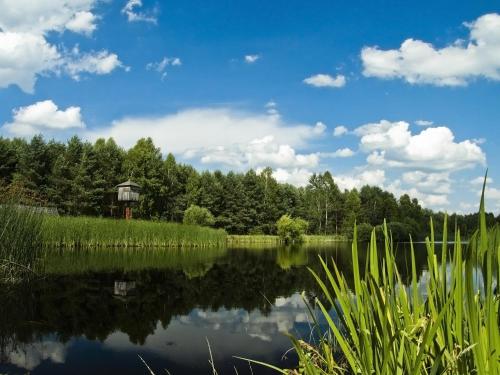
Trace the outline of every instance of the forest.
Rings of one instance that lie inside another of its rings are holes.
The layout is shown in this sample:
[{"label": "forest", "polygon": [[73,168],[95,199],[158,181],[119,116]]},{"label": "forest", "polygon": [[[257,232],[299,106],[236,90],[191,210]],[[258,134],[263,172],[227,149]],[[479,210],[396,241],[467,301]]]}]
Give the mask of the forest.
[{"label": "forest", "polygon": [[[164,157],[151,138],[140,139],[129,151],[119,147],[113,139],[98,139],[94,144],[73,136],[67,143],[45,139],[41,136],[35,136],[31,140],[0,138],[0,196],[4,200],[15,198],[22,204],[56,208],[60,215],[108,217],[121,217],[122,211],[116,200],[116,185],[129,178],[141,185],[141,199],[134,211],[134,217],[175,222],[182,222],[184,213],[191,205],[207,208],[215,218],[213,227],[225,229],[229,234],[276,234],[276,221],[285,213],[308,221],[308,233],[351,237],[354,221],[358,224],[361,238],[386,220],[394,236],[407,239],[409,234],[421,240],[428,231],[429,218],[433,216],[437,234],[444,214],[423,208],[416,199],[406,195],[398,197],[375,186],[364,186],[359,190],[355,189],[342,191],[335,182],[335,177],[329,171],[312,175],[307,186],[299,187],[277,182],[270,167],[258,172],[251,170],[244,173],[214,171],[199,171],[190,165],[178,163],[171,152]],[[448,221],[459,228],[463,237],[469,237],[477,227],[478,214],[459,215],[451,214]],[[500,217],[489,213],[487,217],[488,226],[500,221]]]}]

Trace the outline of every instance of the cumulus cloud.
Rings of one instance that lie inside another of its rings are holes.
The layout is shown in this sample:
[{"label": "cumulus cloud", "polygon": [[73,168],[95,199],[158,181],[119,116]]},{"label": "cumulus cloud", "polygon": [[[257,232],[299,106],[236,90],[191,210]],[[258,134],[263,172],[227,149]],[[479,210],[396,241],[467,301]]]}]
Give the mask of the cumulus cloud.
[{"label": "cumulus cloud", "polygon": [[273,136],[266,136],[259,139],[254,139],[247,143],[235,144],[228,146],[220,146],[212,148],[204,148],[197,150],[190,150],[184,155],[190,158],[197,157],[201,157],[201,162],[207,164],[222,164],[243,169],[264,167],[268,166],[278,168],[312,168],[317,166],[319,161],[319,157],[317,153],[303,154],[296,153],[295,149],[289,145],[277,143]]},{"label": "cumulus cloud", "polygon": [[435,193],[440,194],[449,194],[451,191],[451,182],[449,173],[445,172],[439,173],[427,173],[420,171],[404,172],[401,179],[409,185],[415,187],[421,192],[431,194]]},{"label": "cumulus cloud", "polygon": [[340,189],[348,189],[350,190],[354,188],[360,189],[361,187],[366,185],[379,186],[383,186],[386,179],[385,171],[381,169],[376,169],[372,170],[365,170],[358,172],[354,174],[342,174],[334,176],[335,181],[338,185]]},{"label": "cumulus cloud", "polygon": [[338,75],[334,77],[330,75],[326,74],[318,74],[309,77],[303,80],[303,82],[309,85],[316,87],[321,87],[340,88],[345,86],[346,82],[346,78],[342,75]]},{"label": "cumulus cloud", "polygon": [[31,105],[14,109],[12,113],[14,119],[9,123],[5,123],[3,128],[9,133],[15,136],[31,136],[45,130],[62,130],[78,128],[84,128],[85,124],[82,119],[80,107],[71,106],[64,110],[60,110],[56,104],[51,100],[44,100]]},{"label": "cumulus cloud", "polygon": [[319,154],[323,157],[338,158],[345,158],[354,156],[355,152],[349,148],[347,146],[346,148],[342,148],[337,150],[333,152],[327,153],[321,153]]},{"label": "cumulus cloud", "polygon": [[210,150],[219,147],[228,147],[241,144],[247,144],[255,140],[271,136],[281,144],[290,146],[294,148],[306,146],[308,140],[317,137],[317,132],[313,125],[286,123],[281,117],[267,114],[252,113],[226,108],[193,108],[164,116],[152,117],[128,117],[115,121],[108,127],[95,130],[86,134],[91,140],[100,137],[112,137],[123,147],[132,147],[138,138],[151,136],[159,146],[166,152],[171,152],[183,154],[189,151],[193,152],[206,149]]},{"label": "cumulus cloud", "polygon": [[370,164],[377,165],[386,165],[391,167],[414,168],[429,171],[455,171],[472,167],[478,165],[484,165],[486,161],[486,156],[480,147],[469,139],[456,143],[454,133],[448,128],[443,126],[437,127],[429,127],[416,134],[411,133],[408,123],[403,121],[393,122],[383,120],[378,123],[366,124],[355,129],[353,133],[360,137],[360,149],[370,154],[367,159]]},{"label": "cumulus cloud", "polygon": [[35,2],[27,0],[0,0],[0,66],[0,88],[16,85],[22,90],[32,94],[38,77],[53,74],[68,73],[75,79],[79,78],[79,73],[85,72],[97,74],[108,74],[121,64],[117,56],[106,51],[94,52],[81,55],[76,47],[69,54],[64,48],[53,45],[47,41],[47,35],[51,32],[63,32],[67,30],[78,33],[89,35],[95,30],[98,17],[92,12],[97,0],[76,0],[71,2],[64,0],[40,0]]},{"label": "cumulus cloud", "polygon": [[465,24],[469,30],[468,41],[458,40],[444,48],[438,48],[429,43],[420,40],[410,39],[405,40],[398,49],[383,50],[378,47],[366,47],[361,50],[361,57],[364,69],[363,74],[368,77],[374,77],[386,79],[403,79],[411,84],[430,84],[438,86],[465,86],[472,80],[479,78],[485,78],[497,81],[500,80],[500,14],[493,13],[482,16],[470,23]]},{"label": "cumulus cloud", "polygon": [[71,1],[63,0],[0,0],[0,28],[4,31],[27,33],[41,35],[51,31],[63,32],[66,29],[75,32],[87,34],[92,33],[96,27],[95,23],[96,19],[92,11],[98,0],[75,0]]},{"label": "cumulus cloud", "polygon": [[314,134],[319,135],[320,135],[324,134],[327,127],[323,122],[317,122],[314,127],[313,130]]},{"label": "cumulus cloud", "polygon": [[334,128],[333,135],[336,137],[340,137],[348,133],[349,132],[347,128],[344,126],[338,126]]},{"label": "cumulus cloud", "polygon": [[258,61],[261,57],[259,54],[249,54],[244,56],[244,61],[249,64],[252,64]]},{"label": "cumulus cloud", "polygon": [[4,32],[0,31],[0,88],[5,88],[12,84],[17,85],[24,91],[28,93],[33,93],[36,80],[38,76],[56,70],[60,64],[61,56],[56,47],[49,44],[43,36],[26,33],[16,32]]},{"label": "cumulus cloud", "polygon": [[169,66],[181,66],[182,62],[180,58],[176,57],[164,57],[161,61],[157,62],[148,63],[146,66],[147,71],[148,70],[155,71],[161,75],[161,79],[163,80],[165,79],[167,75],[166,68]]},{"label": "cumulus cloud", "polygon": [[302,168],[294,168],[290,169],[278,168],[273,171],[273,176],[278,182],[291,184],[297,186],[306,186],[309,180],[313,173],[310,170]]},{"label": "cumulus cloud", "polygon": [[90,35],[95,31],[97,27],[96,22],[97,17],[93,13],[86,11],[81,11],[74,14],[73,18],[66,24],[66,28],[72,31],[77,33],[81,33]]},{"label": "cumulus cloud", "polygon": [[128,0],[124,7],[123,7],[121,12],[126,16],[129,22],[146,22],[150,23],[157,24],[156,10],[150,13],[142,12],[139,10],[143,5],[142,0]]}]

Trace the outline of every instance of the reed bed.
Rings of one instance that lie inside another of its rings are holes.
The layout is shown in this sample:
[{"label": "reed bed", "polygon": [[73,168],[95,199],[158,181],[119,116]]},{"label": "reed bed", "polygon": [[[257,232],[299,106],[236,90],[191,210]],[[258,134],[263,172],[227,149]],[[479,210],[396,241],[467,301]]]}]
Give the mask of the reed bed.
[{"label": "reed bed", "polygon": [[[426,240],[428,279],[423,284],[416,272],[415,251],[410,241],[412,278],[408,286],[403,283],[395,262],[395,247],[390,233],[384,224],[384,245],[377,244],[375,232],[372,232],[364,274],[358,252],[357,231],[355,227],[352,247],[353,271],[353,289],[349,288],[346,278],[333,259],[331,263],[321,259],[323,269],[320,274],[310,270],[323,292],[323,298],[315,301],[317,310],[309,306],[316,339],[309,343],[290,336],[299,359],[299,368],[290,371],[267,365],[284,374],[340,374],[415,375],[460,374],[499,375],[500,371],[500,339],[499,320],[500,294],[497,286],[500,268],[500,227],[487,230],[484,209],[484,188],[481,202],[479,228],[467,247],[463,246],[458,230],[449,246],[447,235],[447,219],[444,220],[444,237],[441,244],[436,244],[432,222],[429,236]],[[326,321],[327,331],[321,328],[319,320]]]},{"label": "reed bed", "polygon": [[132,220],[128,221],[111,219],[83,217],[53,217],[47,216],[42,224],[43,243],[46,248],[63,248],[80,249],[103,248],[148,248],[161,247],[165,248],[182,247],[202,247],[223,246],[226,241],[226,234],[224,230],[218,230],[210,228],[182,224],[139,220]]},{"label": "reed bed", "polygon": [[43,215],[35,209],[14,204],[2,204],[0,207],[0,281],[11,281],[16,280],[24,275],[30,275],[35,270],[35,266],[42,250],[42,239],[41,228],[43,220]]}]

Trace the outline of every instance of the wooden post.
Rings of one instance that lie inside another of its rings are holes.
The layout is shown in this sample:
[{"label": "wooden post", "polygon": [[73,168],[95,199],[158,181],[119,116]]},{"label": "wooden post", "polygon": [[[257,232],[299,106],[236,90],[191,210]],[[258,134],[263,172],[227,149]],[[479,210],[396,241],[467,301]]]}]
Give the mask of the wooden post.
[{"label": "wooden post", "polygon": [[125,216],[126,220],[128,220],[132,219],[132,211],[131,207],[128,207],[128,205],[125,209]]}]

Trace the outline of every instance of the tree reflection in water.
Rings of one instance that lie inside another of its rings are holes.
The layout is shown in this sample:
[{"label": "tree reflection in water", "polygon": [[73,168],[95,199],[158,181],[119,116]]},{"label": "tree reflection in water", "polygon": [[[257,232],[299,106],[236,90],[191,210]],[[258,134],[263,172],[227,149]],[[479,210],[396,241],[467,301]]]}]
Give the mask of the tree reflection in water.
[{"label": "tree reflection in water", "polygon": [[[327,259],[333,258],[349,281],[352,268],[349,245],[338,245],[320,248],[242,249],[206,249],[194,251],[106,252],[56,254],[47,256],[44,277],[36,282],[1,287],[0,294],[0,346],[1,356],[0,373],[23,373],[27,370],[36,373],[52,373],[57,369],[65,373],[91,370],[96,373],[122,372],[141,373],[142,369],[135,355],[141,354],[160,369],[167,368],[173,373],[206,373],[208,369],[208,353],[205,337],[209,337],[221,374],[225,369],[234,374],[233,365],[238,365],[240,375],[249,367],[233,359],[234,354],[277,363],[289,346],[288,339],[281,333],[292,331],[307,337],[309,330],[306,310],[298,292],[305,291],[310,300],[321,293],[305,265],[319,271],[318,253]],[[424,249],[418,263],[421,272],[425,264]],[[406,257],[398,257],[401,270],[405,270]],[[79,362],[88,363],[83,367],[76,367]],[[264,370],[254,368],[254,374]]]}]

